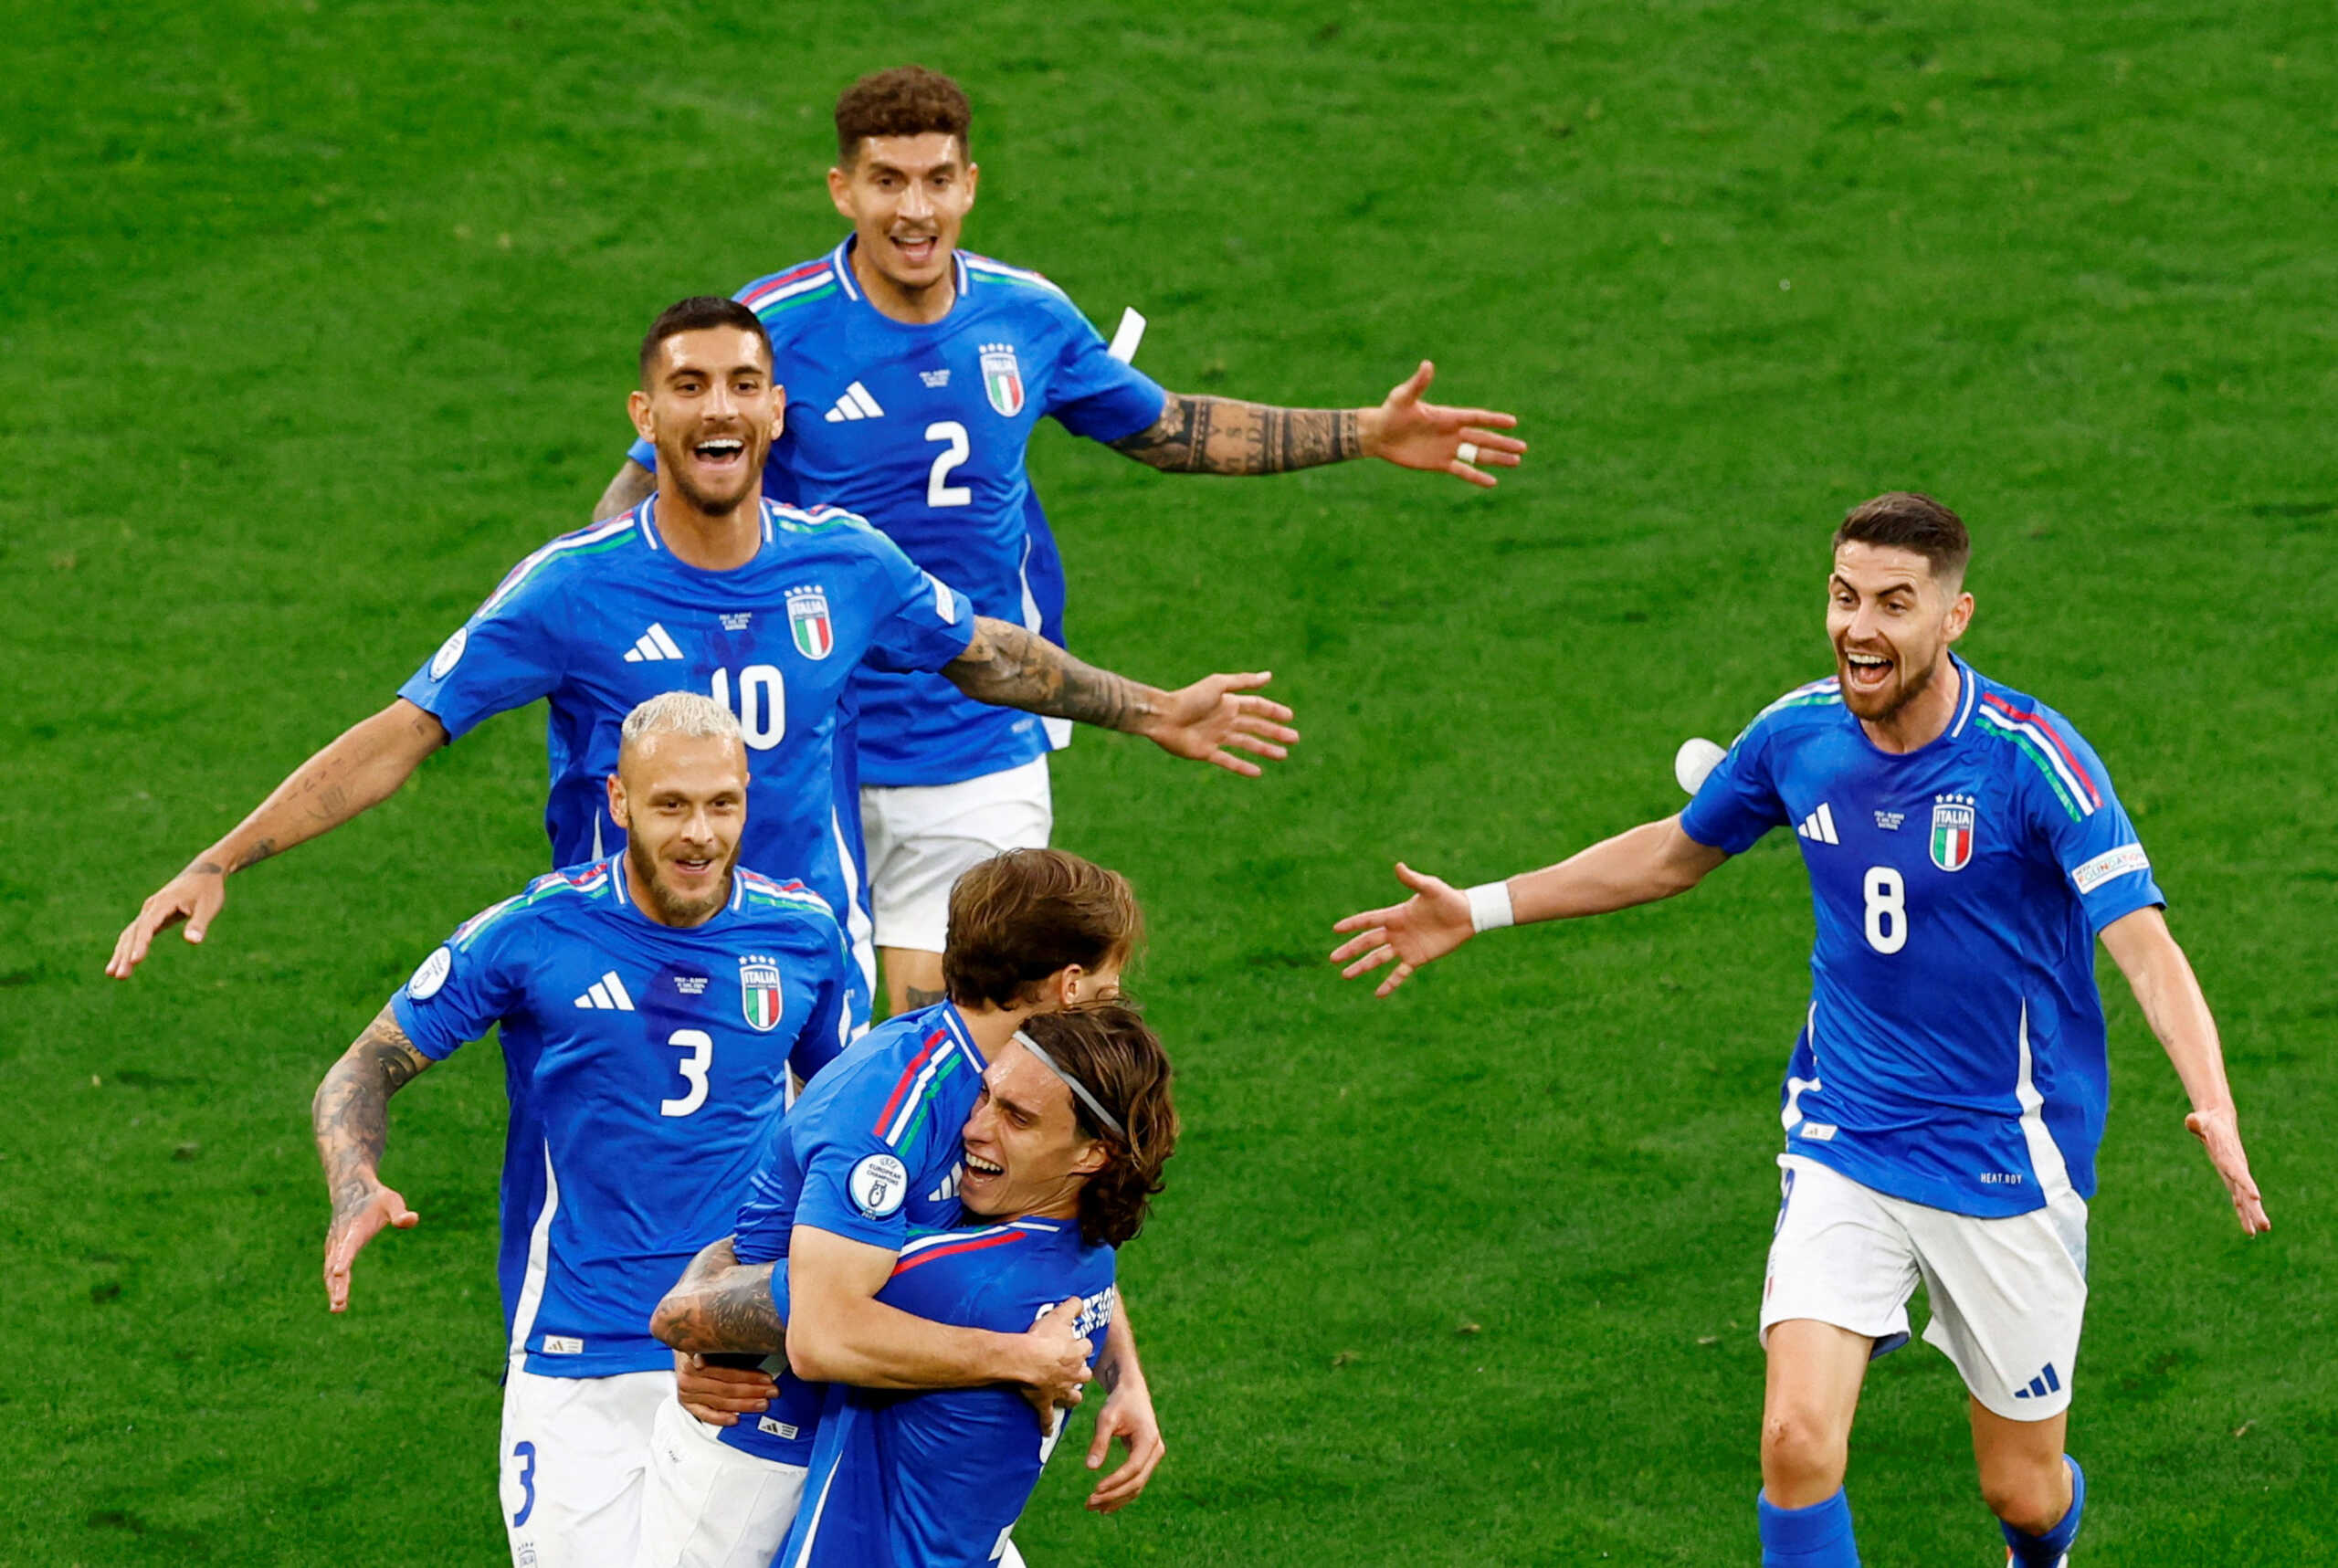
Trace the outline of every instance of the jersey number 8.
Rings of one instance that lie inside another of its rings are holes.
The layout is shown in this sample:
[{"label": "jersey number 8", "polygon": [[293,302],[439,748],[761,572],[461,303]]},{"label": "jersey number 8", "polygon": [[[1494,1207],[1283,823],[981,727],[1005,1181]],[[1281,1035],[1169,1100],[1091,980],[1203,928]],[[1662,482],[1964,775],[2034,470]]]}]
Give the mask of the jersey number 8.
[{"label": "jersey number 8", "polygon": [[1895,868],[1878,866],[1869,868],[1864,878],[1864,935],[1873,951],[1888,955],[1899,952],[1907,942],[1908,927],[1903,879]]}]

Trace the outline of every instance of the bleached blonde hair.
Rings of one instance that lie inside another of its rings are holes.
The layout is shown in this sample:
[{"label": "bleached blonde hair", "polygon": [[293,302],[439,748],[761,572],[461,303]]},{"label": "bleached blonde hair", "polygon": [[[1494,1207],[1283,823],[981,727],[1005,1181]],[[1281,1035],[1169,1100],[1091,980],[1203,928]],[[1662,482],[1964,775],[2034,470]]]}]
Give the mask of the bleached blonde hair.
[{"label": "bleached blonde hair", "polygon": [[624,720],[621,731],[621,756],[652,736],[675,735],[697,738],[731,738],[743,742],[743,733],[738,719],[730,710],[709,696],[692,691],[676,690],[658,694],[637,705]]}]

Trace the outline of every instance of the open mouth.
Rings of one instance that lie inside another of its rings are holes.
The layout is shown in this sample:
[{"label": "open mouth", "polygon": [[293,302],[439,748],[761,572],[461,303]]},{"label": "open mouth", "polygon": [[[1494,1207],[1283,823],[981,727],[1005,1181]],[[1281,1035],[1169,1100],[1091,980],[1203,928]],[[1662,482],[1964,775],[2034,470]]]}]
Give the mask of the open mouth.
[{"label": "open mouth", "polygon": [[728,467],[742,458],[746,448],[745,440],[737,437],[716,437],[696,443],[692,448],[693,455],[702,463],[716,468]]},{"label": "open mouth", "polygon": [[703,877],[715,867],[716,861],[711,857],[696,858],[677,857],[669,859],[669,865],[684,878],[692,879]]},{"label": "open mouth", "polygon": [[914,266],[922,266],[932,259],[938,249],[938,237],[931,235],[890,237],[893,246],[905,260]]},{"label": "open mouth", "polygon": [[1865,690],[1880,689],[1889,681],[1894,667],[1892,660],[1882,655],[1847,651],[1843,657],[1849,680],[1854,687]]},{"label": "open mouth", "polygon": [[1004,1166],[984,1159],[967,1151],[964,1155],[965,1167],[970,1174],[987,1177],[1004,1174]]}]

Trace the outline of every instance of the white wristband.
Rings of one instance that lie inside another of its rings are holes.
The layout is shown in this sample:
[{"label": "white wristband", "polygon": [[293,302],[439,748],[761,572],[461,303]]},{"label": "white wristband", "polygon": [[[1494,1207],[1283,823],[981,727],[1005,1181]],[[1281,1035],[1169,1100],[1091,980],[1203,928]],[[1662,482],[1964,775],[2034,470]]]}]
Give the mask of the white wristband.
[{"label": "white wristband", "polygon": [[1466,889],[1473,931],[1480,932],[1511,926],[1515,921],[1513,907],[1506,879],[1477,885]]}]

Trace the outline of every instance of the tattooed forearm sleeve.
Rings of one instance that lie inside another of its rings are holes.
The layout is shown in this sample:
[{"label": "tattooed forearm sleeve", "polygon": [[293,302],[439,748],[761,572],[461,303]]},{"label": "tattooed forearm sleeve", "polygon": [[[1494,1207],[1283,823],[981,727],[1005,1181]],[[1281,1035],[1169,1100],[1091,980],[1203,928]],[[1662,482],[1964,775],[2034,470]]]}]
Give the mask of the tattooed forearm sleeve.
[{"label": "tattooed forearm sleeve", "polygon": [[967,650],[942,671],[959,689],[976,700],[1122,731],[1138,731],[1158,710],[1158,691],[1116,674],[1090,666],[1019,626],[981,616]]},{"label": "tattooed forearm sleeve", "polygon": [[349,1186],[368,1187],[374,1182],[385,1142],[387,1103],[391,1096],[431,1065],[399,1027],[393,1009],[386,1005],[325,1076],[312,1100],[312,1123],[330,1189],[340,1205]]},{"label": "tattooed forearm sleeve", "polygon": [[737,1260],[731,1237],[724,1237],[702,1249],[652,1315],[651,1332],[673,1349],[697,1353],[776,1352],[785,1348],[785,1327],[777,1311],[771,1287],[772,1264],[742,1266]]},{"label": "tattooed forearm sleeve", "polygon": [[1164,471],[1238,475],[1271,474],[1323,465],[1364,456],[1357,409],[1291,409],[1227,399],[1171,393],[1153,426],[1113,444],[1116,450]]}]

